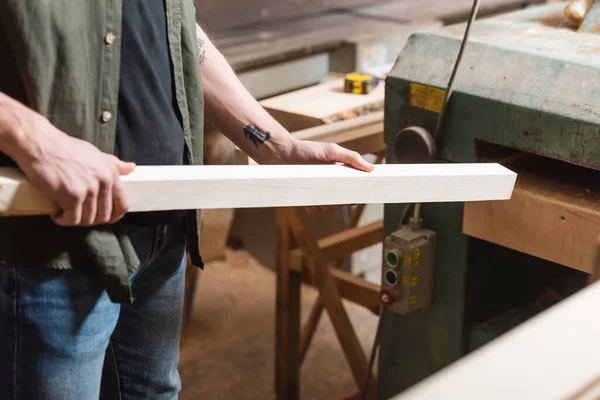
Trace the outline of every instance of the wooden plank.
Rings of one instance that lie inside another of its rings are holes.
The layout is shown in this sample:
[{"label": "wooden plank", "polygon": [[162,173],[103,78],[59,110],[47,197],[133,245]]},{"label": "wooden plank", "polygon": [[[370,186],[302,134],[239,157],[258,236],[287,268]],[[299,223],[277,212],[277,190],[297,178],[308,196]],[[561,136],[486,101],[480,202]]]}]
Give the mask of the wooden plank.
[{"label": "wooden plank", "polygon": [[519,173],[512,199],[504,202],[467,203],[465,206],[463,232],[468,235],[588,273],[592,272],[595,261],[596,239],[600,233],[600,194],[589,191],[585,187],[573,185],[569,182],[563,182],[535,174]]},{"label": "wooden plank", "polygon": [[[367,172],[337,164],[323,165],[284,165],[164,166],[140,166],[131,174],[121,178],[130,202],[130,212],[181,209],[241,208],[328,205],[360,203],[369,204],[419,202],[447,202],[509,199],[511,195],[516,177],[515,173],[498,164],[477,163],[471,164],[379,165],[375,165],[373,171]],[[43,195],[17,169],[3,168],[0,172],[0,215],[45,215],[57,213],[57,206]]]},{"label": "wooden plank", "polygon": [[340,78],[266,99],[260,102],[263,107],[288,130],[295,131],[351,118],[367,113],[383,109],[385,89],[385,82],[380,82],[369,94],[361,95],[344,92],[344,79]]},{"label": "wooden plank", "polygon": [[289,228],[281,212],[276,213],[276,224],[278,231],[277,256],[276,290],[275,335],[275,382],[277,398],[282,399],[298,400],[300,391],[300,354],[299,347],[300,317],[301,309],[300,304],[301,274],[290,269],[288,254],[291,244],[291,237]]},{"label": "wooden plank", "polygon": [[[324,262],[328,264],[336,262],[345,257],[350,255],[354,252],[365,248],[382,241],[383,237],[383,219],[363,226],[351,228],[324,238],[318,241],[318,246],[321,251]],[[304,259],[301,249],[295,249],[290,252],[290,263],[292,268],[301,272]]]},{"label": "wooden plank", "polygon": [[600,302],[600,282],[585,288],[513,329],[502,336],[396,396],[392,400],[434,400],[446,398],[499,400],[512,399],[577,400],[597,398],[588,395],[597,388],[600,377],[600,347],[597,342],[600,335],[600,320],[597,316]]}]

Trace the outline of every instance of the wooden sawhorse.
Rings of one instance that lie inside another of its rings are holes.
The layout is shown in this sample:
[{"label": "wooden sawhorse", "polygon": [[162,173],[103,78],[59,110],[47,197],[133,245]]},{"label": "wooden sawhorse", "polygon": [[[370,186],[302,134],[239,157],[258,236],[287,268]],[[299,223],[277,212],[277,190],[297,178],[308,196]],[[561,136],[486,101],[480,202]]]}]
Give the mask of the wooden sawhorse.
[{"label": "wooden sawhorse", "polygon": [[[382,241],[383,220],[364,226],[356,227],[364,206],[360,205],[354,210],[349,229],[317,241],[315,237],[307,227],[304,208],[294,207],[276,209],[278,236],[276,308],[276,368],[275,377],[277,398],[281,400],[299,400],[299,383],[300,367],[324,309],[327,311],[352,372],[356,385],[346,393],[332,396],[337,399],[357,399],[367,375],[368,362],[341,299],[346,299],[361,305],[379,314],[380,300],[380,287],[343,271],[339,267],[343,258],[354,252]],[[300,335],[300,289],[303,282],[316,287],[319,292],[319,296]],[[372,376],[369,384],[368,399],[376,399],[376,379]]]}]

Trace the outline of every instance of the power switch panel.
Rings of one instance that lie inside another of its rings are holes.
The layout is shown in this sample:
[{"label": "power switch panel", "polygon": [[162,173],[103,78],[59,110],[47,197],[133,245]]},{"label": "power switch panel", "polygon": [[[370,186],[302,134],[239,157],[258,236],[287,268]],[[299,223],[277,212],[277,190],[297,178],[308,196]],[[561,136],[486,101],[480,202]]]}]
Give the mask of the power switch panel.
[{"label": "power switch panel", "polygon": [[433,296],[436,244],[436,236],[435,232],[421,227],[419,223],[412,221],[410,225],[404,225],[387,237],[384,242],[384,252],[382,274],[382,293],[386,294],[384,303],[390,310],[403,315],[418,312],[425,312],[430,309]]}]

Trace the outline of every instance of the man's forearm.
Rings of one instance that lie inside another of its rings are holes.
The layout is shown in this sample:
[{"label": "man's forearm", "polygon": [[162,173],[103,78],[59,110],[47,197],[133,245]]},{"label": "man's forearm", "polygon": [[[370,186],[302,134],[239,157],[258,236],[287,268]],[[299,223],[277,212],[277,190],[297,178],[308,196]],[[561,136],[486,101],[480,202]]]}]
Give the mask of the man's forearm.
[{"label": "man's forearm", "polygon": [[[209,123],[218,129],[248,155],[260,163],[266,163],[277,162],[286,156],[292,137],[254,98],[246,89],[237,77],[235,73],[223,56],[216,48],[201,28],[197,24],[197,34],[200,53],[200,68],[203,81],[205,101],[206,118]],[[270,138],[265,142],[253,141],[246,137],[244,130],[248,125],[253,125],[264,133],[269,132]]]},{"label": "man's forearm", "polygon": [[33,150],[30,148],[35,147],[35,139],[28,137],[27,132],[32,130],[28,127],[32,122],[34,112],[16,100],[0,92],[0,151],[17,162]]}]

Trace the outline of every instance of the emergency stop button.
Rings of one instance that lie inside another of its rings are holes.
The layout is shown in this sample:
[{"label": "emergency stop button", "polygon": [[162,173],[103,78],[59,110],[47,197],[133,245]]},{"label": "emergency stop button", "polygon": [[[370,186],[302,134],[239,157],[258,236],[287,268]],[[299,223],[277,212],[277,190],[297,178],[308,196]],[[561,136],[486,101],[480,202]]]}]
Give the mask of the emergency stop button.
[{"label": "emergency stop button", "polygon": [[382,289],[380,292],[380,298],[382,303],[387,306],[392,306],[396,300],[396,297],[394,292],[388,289]]}]

